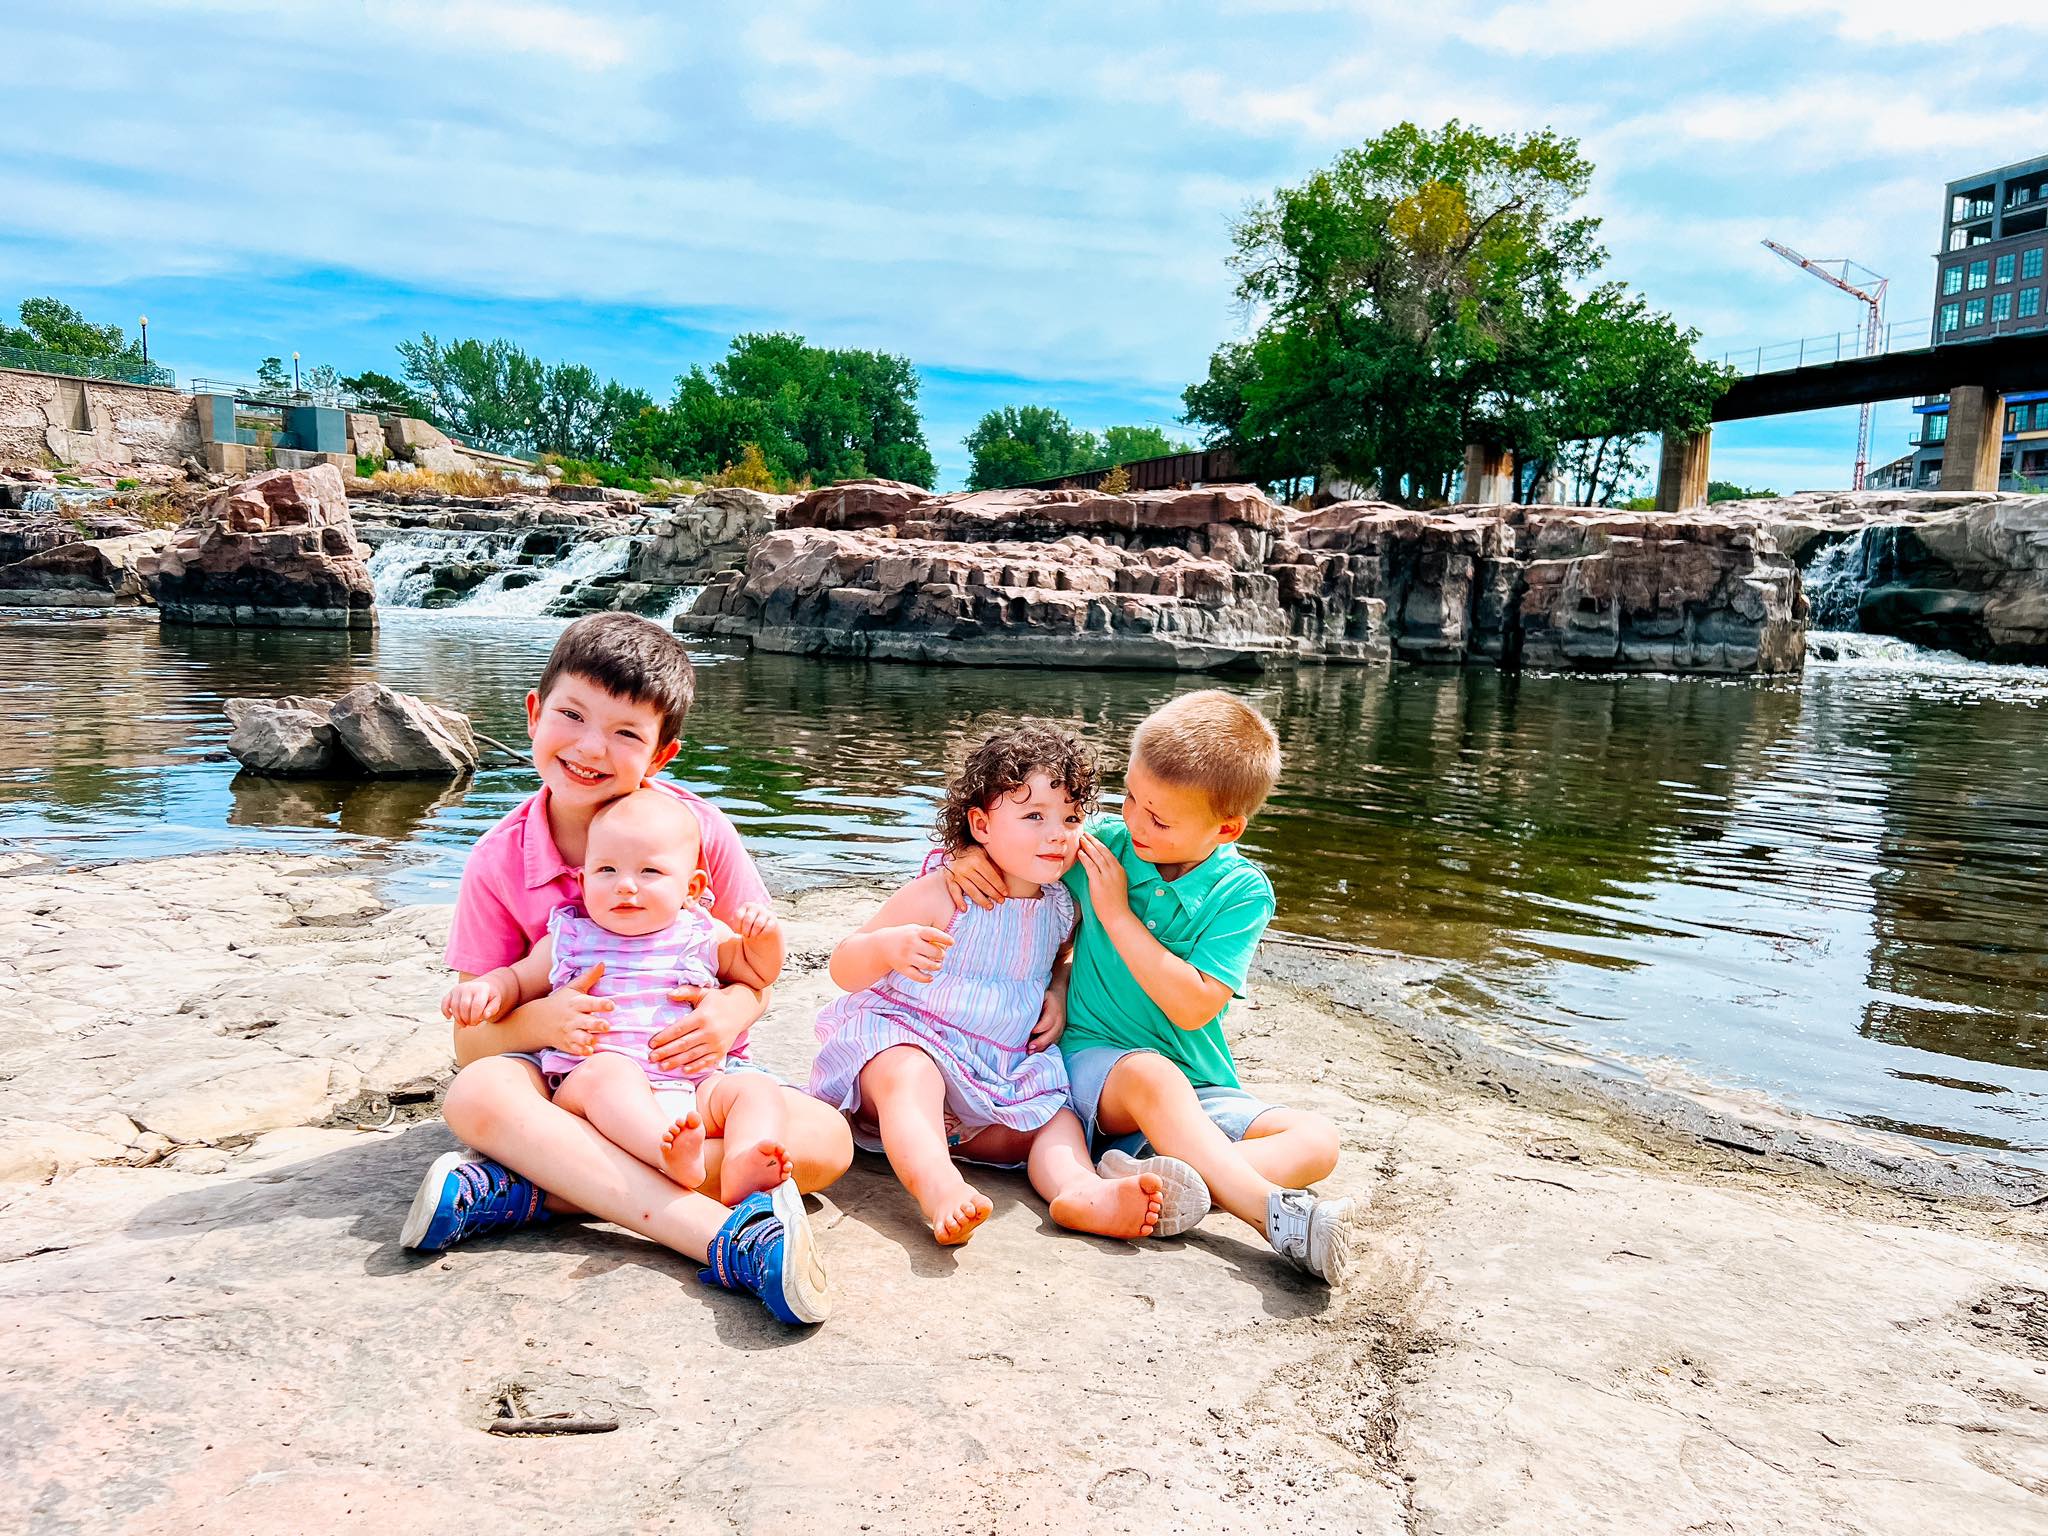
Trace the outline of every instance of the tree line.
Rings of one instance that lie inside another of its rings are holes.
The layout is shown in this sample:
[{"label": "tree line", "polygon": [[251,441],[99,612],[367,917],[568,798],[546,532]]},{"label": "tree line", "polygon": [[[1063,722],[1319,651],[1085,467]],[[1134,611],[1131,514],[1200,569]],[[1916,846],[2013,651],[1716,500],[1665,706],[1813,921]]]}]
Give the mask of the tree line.
[{"label": "tree line", "polygon": [[[1448,500],[1468,442],[1511,452],[1521,498],[1536,499],[1561,477],[1580,504],[1610,504],[1637,484],[1650,435],[1703,428],[1729,376],[1695,354],[1698,335],[1601,270],[1608,258],[1582,205],[1594,171],[1574,140],[1549,131],[1491,136],[1453,120],[1433,132],[1404,122],[1246,210],[1231,227],[1236,295],[1257,326],[1214,350],[1204,378],[1185,389],[1182,418],[1209,448],[1232,448],[1240,468],[1271,485],[1339,482],[1413,505]],[[260,362],[258,385],[429,418],[477,448],[584,461],[610,479],[727,474],[784,487],[875,475],[931,487],[937,475],[918,410],[919,374],[907,358],[878,351],[816,347],[793,333],[750,333],[733,339],[723,359],[680,375],[666,403],[575,362],[547,362],[505,338],[401,341],[398,376],[314,366],[293,378],[275,356]],[[1061,411],[1030,403],[988,411],[965,438],[971,490],[1043,480],[1189,450],[1156,425],[1078,429]],[[0,325],[0,345],[118,358],[134,350],[117,326],[97,326],[54,298],[23,301],[20,326]]]}]

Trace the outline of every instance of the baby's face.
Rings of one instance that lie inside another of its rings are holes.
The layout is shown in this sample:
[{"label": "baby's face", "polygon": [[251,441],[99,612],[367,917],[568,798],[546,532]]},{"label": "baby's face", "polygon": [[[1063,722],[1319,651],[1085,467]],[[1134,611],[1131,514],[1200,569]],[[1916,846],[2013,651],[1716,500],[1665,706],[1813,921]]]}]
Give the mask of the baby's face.
[{"label": "baby's face", "polygon": [[597,819],[590,831],[582,880],[584,907],[590,918],[606,931],[626,936],[653,933],[672,924],[685,906],[695,902],[703,893],[706,878],[698,865],[698,840],[694,833],[680,833],[672,820],[608,814]]}]

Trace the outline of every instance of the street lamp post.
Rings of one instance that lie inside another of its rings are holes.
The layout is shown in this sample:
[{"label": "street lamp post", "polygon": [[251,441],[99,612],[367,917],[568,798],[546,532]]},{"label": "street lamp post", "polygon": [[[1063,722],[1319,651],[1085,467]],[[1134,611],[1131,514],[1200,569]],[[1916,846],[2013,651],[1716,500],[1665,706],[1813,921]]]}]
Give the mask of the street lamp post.
[{"label": "street lamp post", "polygon": [[140,317],[141,348],[142,360],[145,367],[148,363],[148,319],[146,315]]},{"label": "street lamp post", "polygon": [[294,350],[293,357],[293,390],[295,397],[300,391],[300,353]]}]

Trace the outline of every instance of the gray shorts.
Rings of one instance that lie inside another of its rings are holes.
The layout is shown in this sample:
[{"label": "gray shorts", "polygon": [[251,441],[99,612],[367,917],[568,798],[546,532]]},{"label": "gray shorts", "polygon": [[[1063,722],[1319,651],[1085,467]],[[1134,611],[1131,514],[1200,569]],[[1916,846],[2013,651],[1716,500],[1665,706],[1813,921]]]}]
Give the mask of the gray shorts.
[{"label": "gray shorts", "polygon": [[[1092,1153],[1098,1157],[1111,1149],[1122,1150],[1137,1158],[1153,1154],[1153,1149],[1141,1131],[1113,1137],[1102,1135],[1097,1119],[1101,1094],[1111,1070],[1126,1056],[1137,1052],[1114,1046],[1063,1052],[1070,1083],[1070,1100],[1088,1136]],[[1242,1141],[1254,1122],[1274,1106],[1241,1087],[1229,1085],[1196,1085],[1193,1091],[1206,1115],[1231,1142]]]}]

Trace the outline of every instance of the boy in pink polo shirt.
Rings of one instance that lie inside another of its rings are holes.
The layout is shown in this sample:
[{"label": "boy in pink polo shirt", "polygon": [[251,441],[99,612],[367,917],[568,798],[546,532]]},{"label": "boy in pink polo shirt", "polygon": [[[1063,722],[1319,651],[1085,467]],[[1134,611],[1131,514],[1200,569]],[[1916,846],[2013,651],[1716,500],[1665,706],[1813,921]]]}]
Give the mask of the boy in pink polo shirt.
[{"label": "boy in pink polo shirt", "polygon": [[[507,1015],[454,1031],[459,1071],[443,1103],[448,1126],[485,1157],[450,1152],[431,1167],[409,1212],[402,1239],[407,1246],[439,1250],[467,1237],[577,1210],[618,1223],[708,1264],[706,1279],[755,1292],[785,1321],[816,1322],[825,1315],[824,1277],[810,1240],[799,1191],[822,1188],[849,1167],[853,1147],[843,1117],[795,1088],[784,1090],[793,1181],[729,1210],[704,1194],[683,1189],[548,1098],[537,1055],[547,1048],[586,1055],[603,1032],[609,1003],[588,993],[596,971]],[[743,905],[767,902],[767,892],[729,821],[709,803],[655,774],[674,757],[695,686],[687,654],[675,635],[631,614],[605,613],[580,620],[564,631],[526,708],[540,790],[480,839],[465,868],[445,955],[464,980],[516,962],[531,950],[555,908],[575,900],[590,822],[599,807],[646,784],[677,796],[697,819],[712,914],[730,925]],[[759,990],[733,982],[710,990],[680,986],[671,997],[695,1009],[648,1043],[658,1065],[693,1075],[747,1060],[747,1032],[766,1007]],[[706,1188],[718,1188],[723,1143],[705,1141]]]}]

